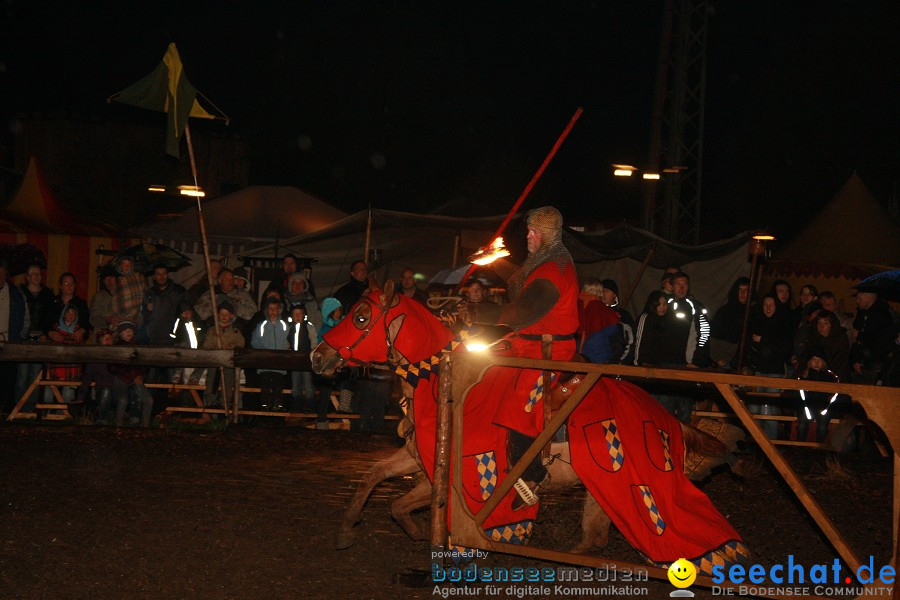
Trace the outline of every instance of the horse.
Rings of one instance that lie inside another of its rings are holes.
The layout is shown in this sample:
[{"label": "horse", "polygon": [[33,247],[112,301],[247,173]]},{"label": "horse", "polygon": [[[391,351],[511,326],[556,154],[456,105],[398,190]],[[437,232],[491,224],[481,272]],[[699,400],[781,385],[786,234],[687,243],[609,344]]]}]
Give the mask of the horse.
[{"label": "horse", "polygon": [[[551,488],[571,485],[581,479],[587,487],[581,522],[582,536],[570,551],[583,553],[606,544],[610,523],[615,525],[650,562],[662,567],[682,556],[694,561],[700,572],[710,573],[710,566],[749,558],[749,551],[704,494],[688,482],[683,472],[684,456],[704,454],[706,469],[723,460],[724,445],[710,436],[674,420],[651,396],[633,384],[602,377],[569,418],[570,443],[552,443],[550,455],[556,459],[547,464]],[[352,546],[365,501],[378,483],[390,477],[416,474],[416,487],[391,505],[392,515],[413,540],[425,540],[425,533],[410,514],[430,504],[436,418],[437,377],[431,376],[442,352],[463,350],[448,327],[420,304],[395,292],[390,280],[382,290],[371,291],[356,304],[345,319],[326,334],[311,356],[314,371],[327,376],[347,365],[387,365],[408,376],[402,381],[408,413],[399,428],[407,443],[389,457],[373,465],[357,489],[341,521],[335,545],[339,549]],[[492,397],[507,390],[513,378],[528,376],[529,370],[492,366],[469,392],[464,407],[463,475],[466,500],[473,514],[502,479],[509,465],[505,451],[506,431],[488,424]],[[512,509],[513,490],[501,502],[500,516],[489,518],[482,527],[491,540],[525,544],[537,514],[537,505]],[[667,475],[677,489],[676,497],[653,497],[660,492],[642,481]],[[660,556],[658,539],[668,530],[665,543],[678,555]],[[660,508],[683,521],[681,525],[662,519]],[[593,412],[614,416],[608,419],[598,419]],[[705,527],[713,531],[707,535],[695,532]],[[641,440],[642,448],[629,440]],[[484,470],[492,477],[486,483]],[[645,451],[651,458],[640,458]]]}]

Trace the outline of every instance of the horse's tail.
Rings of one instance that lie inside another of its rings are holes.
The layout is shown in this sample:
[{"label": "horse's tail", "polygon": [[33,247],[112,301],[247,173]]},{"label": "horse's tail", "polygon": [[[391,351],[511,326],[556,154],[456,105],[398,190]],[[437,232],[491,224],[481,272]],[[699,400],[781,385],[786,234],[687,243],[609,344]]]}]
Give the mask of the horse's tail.
[{"label": "horse's tail", "polygon": [[722,457],[727,451],[726,445],[721,441],[707,433],[691,425],[682,422],[682,428],[684,448],[686,453],[695,453],[709,457],[716,458]]}]

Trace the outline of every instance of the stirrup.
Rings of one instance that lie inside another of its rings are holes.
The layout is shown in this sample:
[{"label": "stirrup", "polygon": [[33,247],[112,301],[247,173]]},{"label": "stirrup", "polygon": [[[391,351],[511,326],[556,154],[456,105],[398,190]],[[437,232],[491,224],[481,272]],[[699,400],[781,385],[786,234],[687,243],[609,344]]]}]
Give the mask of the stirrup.
[{"label": "stirrup", "polygon": [[513,484],[514,489],[515,489],[524,505],[531,506],[535,505],[538,501],[538,498],[527,482],[520,478]]}]

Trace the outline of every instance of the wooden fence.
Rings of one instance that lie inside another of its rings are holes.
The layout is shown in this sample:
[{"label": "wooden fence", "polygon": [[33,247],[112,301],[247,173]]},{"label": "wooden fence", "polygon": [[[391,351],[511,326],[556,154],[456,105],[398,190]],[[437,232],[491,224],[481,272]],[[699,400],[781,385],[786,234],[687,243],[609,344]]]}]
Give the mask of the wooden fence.
[{"label": "wooden fence", "polygon": [[[451,540],[454,545],[588,567],[646,573],[651,577],[667,580],[665,569],[535,547],[494,542],[486,536],[481,526],[520,476],[601,376],[620,376],[647,381],[658,379],[680,381],[713,386],[732,410],[849,568],[856,572],[862,563],[850,546],[785,459],[766,436],[735,391],[736,387],[769,387],[846,394],[862,406],[868,418],[883,431],[890,445],[894,464],[892,520],[893,548],[892,566],[897,570],[900,533],[900,389],[870,386],[802,381],[791,379],[748,376],[691,370],[677,370],[486,356],[474,353],[452,353],[444,356],[441,366],[432,507],[432,547],[447,548]],[[528,450],[510,470],[476,515],[469,512],[462,486],[462,432],[465,397],[471,386],[478,382],[490,365],[583,373],[583,382],[556,413]],[[877,581],[866,588],[882,586],[866,593],[900,599],[900,586],[894,584],[892,592]],[[729,595],[738,593],[738,586],[725,582],[715,585]],[[711,577],[697,576],[696,586],[713,587]],[[448,528],[446,517],[448,506],[453,515],[452,526]]]}]

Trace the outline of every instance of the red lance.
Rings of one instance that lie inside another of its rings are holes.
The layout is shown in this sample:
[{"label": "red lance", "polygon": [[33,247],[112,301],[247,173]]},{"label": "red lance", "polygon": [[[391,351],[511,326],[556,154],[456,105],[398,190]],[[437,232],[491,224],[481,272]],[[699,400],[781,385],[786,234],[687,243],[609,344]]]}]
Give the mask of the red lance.
[{"label": "red lance", "polygon": [[[582,114],[583,108],[579,107],[573,115],[565,128],[536,172],[528,183],[491,239],[491,243],[485,248],[492,248],[509,223],[546,169]],[[460,290],[459,289],[476,267],[475,263],[470,265],[468,269],[457,285],[456,291]]]}]

